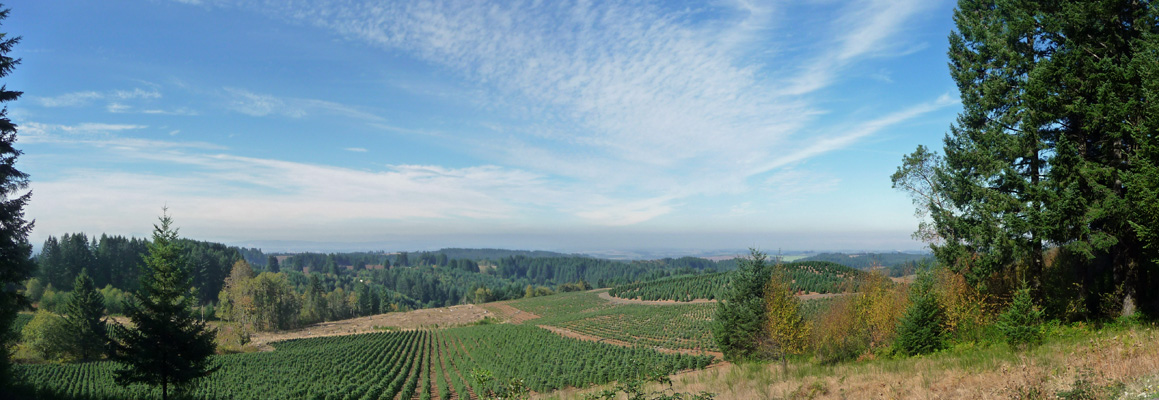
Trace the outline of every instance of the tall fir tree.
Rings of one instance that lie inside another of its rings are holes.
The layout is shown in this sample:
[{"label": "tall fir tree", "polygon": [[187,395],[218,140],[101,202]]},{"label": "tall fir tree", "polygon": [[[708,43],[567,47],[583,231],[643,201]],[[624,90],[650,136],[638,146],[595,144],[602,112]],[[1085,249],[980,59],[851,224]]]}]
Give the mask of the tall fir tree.
[{"label": "tall fir tree", "polygon": [[922,149],[906,157],[894,178],[894,186],[912,192],[920,212],[928,211],[932,223],[919,228],[919,236],[929,240],[939,260],[983,289],[994,276],[1019,268],[1034,293],[1040,296],[1046,248],[1057,247],[1077,262],[1080,291],[1090,310],[1106,314],[1116,311],[1105,298],[1128,299],[1141,296],[1159,312],[1159,296],[1146,289],[1156,284],[1156,261],[1145,254],[1156,246],[1148,228],[1154,225],[1159,171],[1155,167],[1155,83],[1159,52],[1155,44],[1159,23],[1154,4],[1129,0],[1078,0],[1038,2],[991,0],[960,0],[953,16],[957,28],[950,36],[950,72],[959,89],[963,108],[944,141],[944,157]]},{"label": "tall fir tree", "polygon": [[211,367],[209,357],[215,352],[214,332],[195,316],[192,309],[196,295],[191,291],[192,281],[179,248],[177,232],[167,211],[160,218],[160,225],[155,225],[139,288],[125,307],[125,315],[132,321],[134,329],[118,324],[115,328],[114,359],[123,365],[116,373],[115,380],[120,385],[139,383],[162,386],[162,399],[168,399],[169,387],[173,385],[179,386],[214,372],[217,367]]},{"label": "tall fir tree", "polygon": [[87,269],[83,269],[75,280],[73,291],[65,308],[65,323],[70,333],[71,351],[77,357],[82,360],[90,360],[97,359],[105,353],[109,343],[104,314],[104,298],[96,288],[93,279],[88,275]]},{"label": "tall fir tree", "polygon": [[[18,127],[7,117],[7,106],[0,110],[0,354],[0,392],[11,385],[10,359],[12,346],[17,336],[11,329],[19,309],[28,307],[28,300],[17,290],[22,282],[31,277],[35,265],[31,258],[32,247],[28,240],[28,235],[32,230],[33,222],[24,219],[24,209],[31,197],[31,192],[26,190],[29,182],[27,174],[17,169],[15,163],[22,152],[14,147]],[[0,79],[10,74],[21,61],[8,55],[22,38],[0,32]],[[17,100],[23,92],[8,90],[5,84],[0,89],[0,104]],[[0,22],[8,17],[10,10],[0,5]]]},{"label": "tall fir tree", "polygon": [[1044,176],[1048,170],[1049,144],[1057,134],[1054,117],[1032,108],[1026,93],[1040,85],[1039,61],[1048,57],[1052,48],[1039,45],[1050,42],[1038,19],[1050,11],[1045,3],[992,0],[960,0],[954,14],[957,30],[950,35],[950,70],[960,92],[963,109],[944,141],[944,167],[939,170],[939,185],[948,201],[931,206],[930,212],[943,243],[933,246],[935,254],[949,266],[962,273],[975,284],[981,285],[994,273],[1003,271],[1016,261],[1024,261],[1035,280],[1042,270],[1047,228],[1044,224],[1044,211],[1048,206]]},{"label": "tall fir tree", "polygon": [[[1154,290],[1159,284],[1159,60],[1159,32],[1151,31],[1141,35],[1139,53],[1144,55],[1135,58],[1133,63],[1142,83],[1142,96],[1144,111],[1136,128],[1131,133],[1138,148],[1133,169],[1126,174],[1125,179],[1128,190],[1127,201],[1132,205],[1130,224],[1139,237],[1143,253],[1137,281],[1137,287],[1152,289],[1136,291],[1141,306],[1153,316],[1159,314],[1159,290]],[[1147,17],[1151,26],[1159,26],[1159,7],[1151,7]]]},{"label": "tall fir tree", "polygon": [[765,285],[771,277],[772,267],[767,261],[767,256],[753,248],[748,258],[742,259],[732,277],[730,289],[724,301],[718,302],[714,321],[712,327],[714,339],[723,353],[726,360],[735,361],[749,360],[758,356],[761,341],[766,335],[768,316],[765,309],[764,296]]},{"label": "tall fir tree", "polygon": [[[1159,56],[1146,50],[1146,40],[1159,30],[1153,7],[1150,3],[1127,0],[1087,0],[1062,2],[1057,11],[1041,17],[1044,30],[1052,33],[1053,48],[1049,58],[1039,62],[1042,83],[1027,95],[1027,101],[1034,110],[1054,116],[1053,123],[1058,129],[1049,173],[1049,193],[1057,199],[1046,220],[1051,240],[1068,253],[1080,259],[1084,268],[1079,288],[1086,300],[1086,308],[1094,316],[1112,316],[1118,313],[1123,301],[1154,292],[1142,275],[1147,266],[1138,232],[1130,224],[1132,208],[1129,179],[1143,161],[1138,151],[1148,135],[1136,134],[1149,131],[1152,142],[1156,131],[1146,123],[1148,110],[1143,69],[1153,69],[1159,62]],[[1120,302],[1105,302],[1106,297],[1115,297]]]}]

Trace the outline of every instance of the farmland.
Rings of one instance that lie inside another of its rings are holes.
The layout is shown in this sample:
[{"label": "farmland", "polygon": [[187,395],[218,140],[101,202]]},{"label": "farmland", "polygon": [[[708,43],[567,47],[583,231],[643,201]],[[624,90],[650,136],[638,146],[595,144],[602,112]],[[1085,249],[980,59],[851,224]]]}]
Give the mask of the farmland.
[{"label": "farmland", "polygon": [[[645,368],[667,373],[707,366],[713,359],[709,357],[661,353],[641,347],[630,348],[564,338],[533,326],[508,324],[463,327],[441,330],[418,330],[289,340],[273,343],[275,351],[269,352],[216,356],[213,363],[221,369],[209,378],[196,381],[189,390],[193,398],[263,399],[268,398],[351,399],[399,398],[442,399],[467,398],[481,389],[470,377],[471,370],[488,369],[501,381],[513,378],[523,379],[531,390],[541,391],[606,383],[630,377]],[[37,398],[135,399],[160,396],[158,389],[142,386],[119,387],[113,382],[114,364],[109,362],[59,365],[22,365],[17,367],[17,377],[36,386]]]},{"label": "farmland", "polygon": [[710,325],[716,305],[712,303],[656,305],[619,304],[600,298],[598,291],[568,293],[551,296],[511,301],[506,304],[514,308],[539,315],[540,318],[528,320],[523,324],[543,325],[566,329],[589,336],[612,340],[616,342],[690,352],[715,352],[716,348],[710,333]]},{"label": "farmland", "polygon": [[[611,296],[630,299],[681,301],[687,302],[702,299],[719,300],[730,283],[732,272],[718,272],[705,274],[680,276],[618,286],[608,291]],[[784,270],[792,282],[791,289],[801,293],[819,293],[823,294],[856,291],[856,281],[864,272],[831,262],[819,261],[804,261],[784,264]]]}]

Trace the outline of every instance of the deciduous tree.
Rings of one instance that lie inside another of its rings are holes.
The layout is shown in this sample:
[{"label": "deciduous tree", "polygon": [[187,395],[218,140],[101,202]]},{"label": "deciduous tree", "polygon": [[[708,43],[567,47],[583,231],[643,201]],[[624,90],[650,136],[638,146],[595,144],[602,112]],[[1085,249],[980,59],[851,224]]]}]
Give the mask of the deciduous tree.
[{"label": "deciduous tree", "polygon": [[800,301],[791,289],[789,280],[782,266],[778,265],[773,275],[766,285],[764,292],[764,304],[766,313],[767,325],[766,329],[767,335],[762,342],[765,346],[763,350],[771,353],[770,355],[781,360],[783,371],[787,371],[787,356],[801,353],[806,349],[810,335],[811,326],[803,318],[800,311]]}]

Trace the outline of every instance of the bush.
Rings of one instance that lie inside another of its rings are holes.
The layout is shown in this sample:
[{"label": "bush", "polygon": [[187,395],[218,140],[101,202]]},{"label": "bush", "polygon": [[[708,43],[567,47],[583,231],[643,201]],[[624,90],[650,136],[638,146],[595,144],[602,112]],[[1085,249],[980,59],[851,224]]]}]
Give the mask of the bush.
[{"label": "bush", "polygon": [[894,343],[896,339],[898,321],[908,305],[907,293],[884,276],[878,273],[866,275],[860,286],[861,292],[837,300],[831,308],[821,316],[814,326],[813,345],[817,358],[823,362],[835,362],[855,358],[873,350],[886,347]]},{"label": "bush", "polygon": [[1019,349],[1023,349],[1035,346],[1042,342],[1043,336],[1041,327],[1042,319],[1042,313],[1033,303],[1029,289],[1024,283],[1022,288],[1017,291],[1009,308],[998,317],[997,327],[1012,347]]},{"label": "bush", "polygon": [[64,319],[54,314],[44,310],[39,310],[32,319],[21,331],[22,345],[36,356],[42,359],[51,361],[60,360],[67,352],[70,337]]}]

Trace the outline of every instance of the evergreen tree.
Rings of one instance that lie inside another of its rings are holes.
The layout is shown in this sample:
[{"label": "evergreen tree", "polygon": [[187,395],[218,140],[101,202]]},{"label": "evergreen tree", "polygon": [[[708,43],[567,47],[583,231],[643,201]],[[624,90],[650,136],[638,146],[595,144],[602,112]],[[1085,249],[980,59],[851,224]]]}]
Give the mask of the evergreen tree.
[{"label": "evergreen tree", "polygon": [[[16,169],[15,164],[22,152],[14,147],[18,127],[7,117],[7,105],[0,112],[0,388],[7,388],[10,384],[10,353],[15,337],[12,327],[18,310],[28,306],[27,298],[14,289],[31,276],[35,266],[31,259],[32,247],[27,238],[34,222],[24,220],[24,208],[31,198],[31,192],[24,192],[28,184],[28,175]],[[0,78],[8,76],[21,61],[8,55],[21,38],[0,33]],[[9,90],[4,86],[0,86],[0,104],[17,100],[23,92]],[[0,5],[0,21],[6,20],[10,10]]]},{"label": "evergreen tree", "polygon": [[140,383],[162,386],[162,399],[168,399],[169,385],[181,385],[210,374],[217,369],[209,366],[209,358],[214,352],[214,332],[194,316],[192,308],[196,295],[191,291],[192,281],[178,244],[177,229],[173,228],[171,218],[166,212],[160,219],[160,225],[154,225],[153,240],[148,247],[149,253],[145,260],[146,268],[141,277],[140,287],[126,306],[126,315],[135,327],[131,329],[118,324],[115,328],[114,359],[123,366],[116,372],[115,381],[121,385]]},{"label": "evergreen tree", "polygon": [[367,316],[373,314],[373,300],[371,294],[370,286],[360,282],[356,287],[357,302],[358,312],[360,316]]},{"label": "evergreen tree", "polygon": [[1025,284],[1016,293],[1009,308],[1000,315],[996,326],[1006,339],[1007,343],[1016,348],[1024,348],[1036,346],[1042,342],[1043,337],[1041,329],[1042,317],[1042,312],[1035,307],[1028,288]]},{"label": "evergreen tree", "polygon": [[86,269],[82,269],[81,273],[76,278],[72,293],[65,307],[65,321],[71,336],[71,349],[75,356],[82,360],[90,360],[98,358],[105,352],[109,341],[104,317],[104,297],[98,292],[93,281],[89,276]]},{"label": "evergreen tree", "polygon": [[267,259],[267,269],[269,272],[276,273],[280,272],[280,267],[279,262],[276,256],[270,255]]},{"label": "evergreen tree", "polygon": [[914,355],[930,353],[944,348],[944,336],[945,326],[944,313],[933,290],[933,276],[926,272],[921,274],[911,290],[910,296],[911,300],[910,304],[898,325],[898,333],[897,346],[900,351],[908,355]]},{"label": "evergreen tree", "polygon": [[749,360],[755,357],[759,348],[759,343],[766,334],[767,315],[763,297],[765,286],[771,275],[771,267],[767,262],[766,255],[752,248],[750,257],[740,261],[738,268],[733,275],[730,289],[724,300],[718,303],[712,329],[715,341],[723,353],[726,360],[735,361]]},{"label": "evergreen tree", "polygon": [[1147,226],[1154,226],[1159,179],[1153,147],[1157,132],[1155,84],[1159,53],[1156,49],[1159,15],[1151,3],[1126,0],[1077,0],[1042,2],[1014,2],[990,0],[960,0],[953,16],[957,29],[950,35],[950,70],[960,92],[963,109],[944,141],[944,158],[922,148],[905,158],[893,180],[896,187],[912,192],[921,214],[927,210],[932,222],[919,228],[918,236],[929,240],[938,259],[982,289],[991,277],[1023,265],[1032,292],[1038,293],[1044,268],[1044,248],[1053,245],[1076,257],[1083,270],[1079,289],[1090,310],[1108,313],[1114,309],[1100,309],[1109,294],[1123,301],[1130,297],[1152,296],[1146,303],[1159,313],[1159,296],[1153,295],[1157,264],[1144,255],[1149,245]]}]

